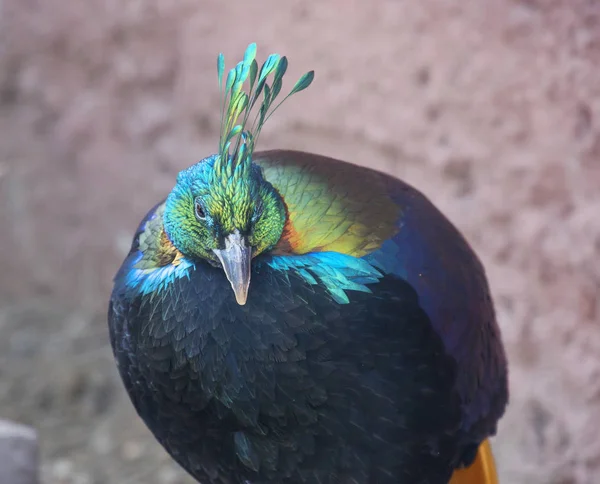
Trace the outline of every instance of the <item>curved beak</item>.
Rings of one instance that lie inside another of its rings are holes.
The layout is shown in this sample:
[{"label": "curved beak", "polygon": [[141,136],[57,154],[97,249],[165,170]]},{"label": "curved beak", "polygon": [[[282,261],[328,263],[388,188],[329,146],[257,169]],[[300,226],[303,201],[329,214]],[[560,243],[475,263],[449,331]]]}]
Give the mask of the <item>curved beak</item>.
[{"label": "curved beak", "polygon": [[219,260],[234,292],[238,304],[242,305],[246,304],[251,274],[251,264],[252,248],[247,246],[244,238],[240,234],[237,230],[225,238],[225,249],[214,249],[213,251]]}]

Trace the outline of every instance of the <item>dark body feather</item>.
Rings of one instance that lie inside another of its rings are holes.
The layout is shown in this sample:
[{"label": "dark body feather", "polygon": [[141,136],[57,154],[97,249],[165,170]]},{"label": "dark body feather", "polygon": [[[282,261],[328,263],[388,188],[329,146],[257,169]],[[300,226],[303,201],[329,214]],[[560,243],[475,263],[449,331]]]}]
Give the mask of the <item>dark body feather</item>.
[{"label": "dark body feather", "polygon": [[[377,269],[379,276],[372,278],[349,267],[316,267],[324,261],[315,257],[299,267],[292,265],[306,256],[264,254],[253,261],[251,290],[246,306],[238,306],[223,271],[202,261],[193,261],[181,277],[174,277],[153,292],[131,283],[130,275],[140,257],[140,235],[148,230],[148,221],[156,220],[154,208],[139,227],[130,252],[116,277],[109,310],[110,335],[119,370],[136,410],[166,450],[201,483],[345,483],[446,484],[454,468],[469,461],[482,440],[493,433],[507,401],[506,363],[483,268],[460,234],[420,193],[400,181],[368,169],[313,155],[291,152],[270,152],[254,156],[265,170],[295,168],[335,179],[341,171],[366,183],[371,178],[401,210],[395,234],[359,260]],[[338,272],[358,286],[344,290],[347,300],[341,302],[322,281],[310,281],[311,263],[314,271]]]}]

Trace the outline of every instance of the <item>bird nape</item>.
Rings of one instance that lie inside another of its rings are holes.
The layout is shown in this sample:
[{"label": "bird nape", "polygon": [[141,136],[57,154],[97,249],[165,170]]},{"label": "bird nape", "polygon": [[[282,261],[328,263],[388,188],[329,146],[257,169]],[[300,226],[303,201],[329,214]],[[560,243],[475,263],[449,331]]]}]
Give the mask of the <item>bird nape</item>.
[{"label": "bird nape", "polygon": [[[253,151],[263,125],[281,102],[271,108],[281,90],[288,59],[272,53],[259,70],[255,57],[257,47],[253,43],[223,82],[224,58],[219,54],[217,68],[222,100],[219,151],[181,172],[171,193],[147,213],[135,234],[131,249],[116,276],[108,313],[111,343],[122,380],[136,410],[166,451],[200,483],[443,484],[494,484],[496,477],[487,438],[492,435],[508,401],[507,363],[483,267],[461,234],[421,193],[400,180],[371,169],[309,153],[290,151]],[[302,76],[284,99],[308,87],[314,76],[312,71]]]}]

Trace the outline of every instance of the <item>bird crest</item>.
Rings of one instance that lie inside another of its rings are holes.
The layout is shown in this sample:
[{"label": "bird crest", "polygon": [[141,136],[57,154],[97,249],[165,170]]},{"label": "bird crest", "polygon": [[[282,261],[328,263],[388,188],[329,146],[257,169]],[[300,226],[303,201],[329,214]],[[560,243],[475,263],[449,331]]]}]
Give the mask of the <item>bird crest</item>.
[{"label": "bird crest", "polygon": [[[288,65],[287,58],[278,54],[270,54],[259,70],[256,58],[256,43],[251,43],[246,49],[243,60],[230,70],[223,85],[225,62],[222,52],[217,59],[217,65],[219,88],[222,97],[221,112],[221,124],[218,157],[214,166],[214,172],[224,185],[232,179],[247,178],[250,174],[253,152],[262,127],[278,107],[290,96],[307,88],[313,81],[315,71],[310,71],[301,76],[287,96],[271,109],[282,88],[282,80]],[[250,115],[256,105],[259,106],[250,125]],[[247,93],[244,88],[245,83],[249,84]]]}]

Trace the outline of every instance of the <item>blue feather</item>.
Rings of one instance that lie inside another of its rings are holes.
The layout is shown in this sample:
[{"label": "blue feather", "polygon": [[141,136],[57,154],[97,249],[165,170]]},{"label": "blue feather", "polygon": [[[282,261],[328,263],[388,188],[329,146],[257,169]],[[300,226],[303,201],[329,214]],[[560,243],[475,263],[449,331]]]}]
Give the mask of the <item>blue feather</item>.
[{"label": "blue feather", "polygon": [[185,258],[180,259],[180,263],[176,265],[170,264],[161,267],[150,269],[139,269],[134,266],[142,258],[143,254],[139,252],[137,257],[132,264],[132,269],[127,272],[125,284],[131,289],[138,288],[142,294],[146,295],[148,294],[159,293],[166,289],[172,282],[182,277],[189,277],[190,269],[195,267],[194,263]]},{"label": "blue feather", "polygon": [[322,284],[327,290],[333,299],[340,304],[346,304],[350,302],[346,292],[350,291],[371,292],[367,285],[378,282],[383,276],[381,271],[364,258],[360,259],[349,255],[333,252],[315,252],[302,255],[293,255],[287,256],[281,255],[264,257],[266,262],[271,268],[282,272],[293,271],[311,285]]}]

